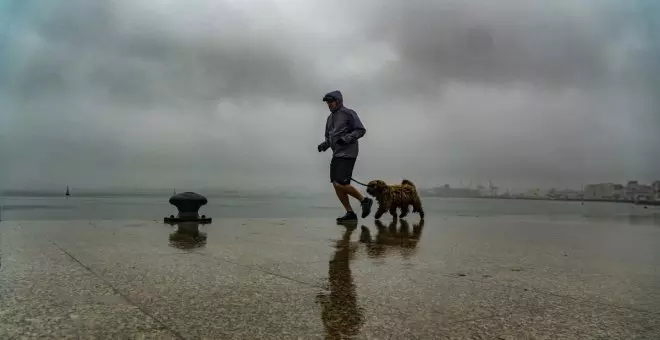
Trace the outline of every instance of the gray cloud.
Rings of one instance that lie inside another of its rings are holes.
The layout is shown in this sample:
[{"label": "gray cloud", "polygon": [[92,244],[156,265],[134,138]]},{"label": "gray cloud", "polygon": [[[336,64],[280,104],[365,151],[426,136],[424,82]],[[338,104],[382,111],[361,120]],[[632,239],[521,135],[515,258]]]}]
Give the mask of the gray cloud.
[{"label": "gray cloud", "polygon": [[345,93],[347,105],[357,110],[368,129],[355,175],[363,179],[378,177],[393,181],[405,176],[427,185],[491,179],[506,186],[575,186],[591,181],[653,180],[660,166],[653,149],[660,144],[660,103],[655,92],[660,84],[659,8],[650,2],[598,1],[497,1],[431,1],[336,3],[337,15],[329,15],[324,2],[225,2],[197,0],[186,4],[124,1],[80,1],[25,2],[5,10],[13,18],[0,59],[0,97],[6,109],[0,115],[3,158],[10,160],[0,167],[1,187],[113,186],[270,188],[296,186],[305,190],[326,188],[328,155],[316,153],[327,111],[319,100],[325,92],[338,88]]}]

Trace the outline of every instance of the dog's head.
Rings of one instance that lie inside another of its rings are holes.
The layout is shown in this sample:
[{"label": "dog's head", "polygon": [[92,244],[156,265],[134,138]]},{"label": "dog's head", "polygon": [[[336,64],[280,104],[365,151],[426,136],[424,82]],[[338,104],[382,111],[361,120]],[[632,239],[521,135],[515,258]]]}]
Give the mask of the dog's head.
[{"label": "dog's head", "polygon": [[388,186],[384,181],[380,180],[372,180],[366,185],[368,185],[366,190],[368,194],[374,197],[379,197],[388,190]]}]

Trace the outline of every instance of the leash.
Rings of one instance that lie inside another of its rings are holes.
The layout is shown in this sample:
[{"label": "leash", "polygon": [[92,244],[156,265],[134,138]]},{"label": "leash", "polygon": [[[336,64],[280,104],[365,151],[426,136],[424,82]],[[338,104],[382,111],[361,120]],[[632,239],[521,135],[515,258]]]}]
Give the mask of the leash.
[{"label": "leash", "polygon": [[363,186],[367,187],[371,187],[370,186],[359,181],[358,181],[351,177],[350,179],[356,183]]}]

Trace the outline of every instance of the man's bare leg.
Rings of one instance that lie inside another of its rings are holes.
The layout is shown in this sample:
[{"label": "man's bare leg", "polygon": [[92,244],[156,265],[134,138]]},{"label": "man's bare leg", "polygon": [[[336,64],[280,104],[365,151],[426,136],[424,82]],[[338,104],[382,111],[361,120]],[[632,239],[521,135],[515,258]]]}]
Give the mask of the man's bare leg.
[{"label": "man's bare leg", "polygon": [[345,193],[355,198],[359,201],[362,202],[364,199],[363,195],[353,186],[350,184],[346,184],[348,185],[343,185],[342,188]]},{"label": "man's bare leg", "polygon": [[339,200],[347,212],[353,212],[353,210],[350,204],[347,192],[346,192],[345,188],[346,187],[336,183],[332,183],[335,190],[337,196]]}]

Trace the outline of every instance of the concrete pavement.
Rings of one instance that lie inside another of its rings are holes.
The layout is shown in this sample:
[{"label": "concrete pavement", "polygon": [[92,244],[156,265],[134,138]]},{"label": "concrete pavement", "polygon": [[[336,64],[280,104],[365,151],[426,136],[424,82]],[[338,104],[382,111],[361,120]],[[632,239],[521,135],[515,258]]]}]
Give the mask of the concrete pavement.
[{"label": "concrete pavement", "polygon": [[403,222],[391,223],[388,216],[379,224],[369,219],[348,228],[323,219],[215,219],[212,224],[199,227],[201,234],[177,233],[178,228],[155,221],[33,221],[0,223],[0,339],[46,338],[61,339],[428,339],[456,338],[499,339],[659,339],[660,329],[660,227],[651,223],[599,223],[475,217],[429,218],[421,225],[416,215]]}]

